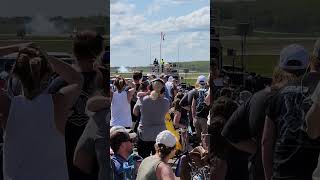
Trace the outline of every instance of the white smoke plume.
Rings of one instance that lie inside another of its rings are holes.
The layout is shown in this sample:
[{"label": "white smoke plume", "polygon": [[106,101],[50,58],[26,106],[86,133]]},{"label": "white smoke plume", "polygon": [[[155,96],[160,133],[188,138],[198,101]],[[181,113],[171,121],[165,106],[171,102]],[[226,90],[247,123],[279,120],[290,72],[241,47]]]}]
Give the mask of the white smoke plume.
[{"label": "white smoke plume", "polygon": [[128,73],[130,71],[124,66],[122,66],[117,70],[121,73]]},{"label": "white smoke plume", "polygon": [[50,35],[50,36],[54,35],[58,35],[61,33],[54,23],[49,21],[49,18],[48,18],[41,14],[38,14],[32,17],[32,21],[30,23],[26,24],[26,29],[29,29],[33,35],[45,36]]}]

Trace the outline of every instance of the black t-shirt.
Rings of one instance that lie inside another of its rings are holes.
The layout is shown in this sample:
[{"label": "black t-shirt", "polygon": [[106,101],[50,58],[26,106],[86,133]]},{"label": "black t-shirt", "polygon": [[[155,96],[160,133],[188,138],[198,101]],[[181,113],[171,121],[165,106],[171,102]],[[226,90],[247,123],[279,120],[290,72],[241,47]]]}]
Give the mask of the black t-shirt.
[{"label": "black t-shirt", "polygon": [[[133,105],[134,106],[137,101],[137,94],[139,91],[140,85],[141,85],[139,82],[138,84],[134,84],[136,85],[135,92],[132,97],[131,102],[131,107]],[[133,110],[133,107],[132,108]]]},{"label": "black t-shirt", "polygon": [[131,114],[132,120],[133,122],[137,122],[138,118],[135,114],[134,116],[133,110],[135,105],[137,101],[137,94],[141,84],[139,83],[140,84],[135,84],[136,86],[136,90],[132,97],[130,104],[131,110]]},{"label": "black t-shirt", "polygon": [[214,153],[210,153],[210,157],[211,161],[217,157],[226,161],[227,163],[227,170],[226,179],[230,180],[243,179],[248,179],[249,175],[248,170],[248,153],[242,151],[237,149],[228,142],[227,139],[222,136],[221,137],[221,132],[225,124],[225,119],[221,117],[214,117],[212,120],[213,123],[208,127],[208,132],[212,138],[210,138],[210,151]]},{"label": "black t-shirt", "polygon": [[187,128],[189,124],[188,111],[180,106],[179,103],[176,103],[175,108],[174,106],[174,110],[179,112],[181,113],[180,124],[185,125]]},{"label": "black t-shirt", "polygon": [[240,106],[232,115],[226,124],[222,132],[223,136],[233,143],[237,143],[243,140],[247,140],[251,138],[256,138],[258,144],[261,140],[262,134],[264,126],[265,116],[265,110],[267,106],[267,100],[269,96],[270,92],[267,88],[256,93],[247,101]]},{"label": "black t-shirt", "polygon": [[191,106],[192,104],[192,100],[195,98],[197,98],[198,94],[196,90],[197,89],[194,89],[185,94],[183,98],[181,99],[180,104],[181,107]]},{"label": "black t-shirt", "polygon": [[269,98],[270,94],[270,89],[268,88],[266,89],[264,89],[254,94],[252,98],[248,101],[249,119],[250,137],[255,137],[258,143],[260,144],[263,132],[265,120],[266,113],[265,115],[265,110],[268,104],[267,103],[267,99]]},{"label": "black t-shirt", "polygon": [[320,148],[320,140],[311,140],[303,129],[305,122],[305,116],[312,104],[311,98],[310,97],[316,86],[320,78],[320,74],[316,73],[309,73],[302,81],[300,80],[290,83],[271,97],[268,106],[266,113],[269,118],[273,121],[276,127],[276,138],[274,150],[273,165],[273,177],[278,178],[289,177],[289,179],[299,178],[300,179],[312,179],[313,172],[317,166]]},{"label": "black t-shirt", "polygon": [[227,123],[225,125],[221,133],[223,137],[224,137],[229,141],[233,143],[237,143],[242,140],[247,139],[249,139],[250,135],[249,119],[249,115],[247,112],[248,108],[247,103],[244,103],[236,109],[236,110],[229,119]]},{"label": "black t-shirt", "polygon": [[[185,107],[193,105],[192,104],[193,99],[197,100],[199,96],[199,91],[196,89],[194,89],[190,91],[186,94],[184,96],[181,100],[179,104],[180,104],[181,107]],[[196,112],[197,116],[197,117],[206,118],[207,118],[207,117],[209,113],[209,107],[208,107],[205,105],[206,106],[204,110],[200,112]]]},{"label": "black t-shirt", "polygon": [[254,179],[264,179],[264,172],[262,162],[261,150],[260,146],[264,125],[265,119],[266,113],[265,115],[265,110],[267,106],[267,100],[270,94],[270,89],[264,89],[254,94],[248,101],[247,101],[240,106],[238,108],[232,115],[229,119],[224,128],[221,134],[230,142],[235,143],[253,138],[256,139],[256,143],[258,147],[258,149],[256,153],[251,156],[250,160],[252,164],[251,172]]}]

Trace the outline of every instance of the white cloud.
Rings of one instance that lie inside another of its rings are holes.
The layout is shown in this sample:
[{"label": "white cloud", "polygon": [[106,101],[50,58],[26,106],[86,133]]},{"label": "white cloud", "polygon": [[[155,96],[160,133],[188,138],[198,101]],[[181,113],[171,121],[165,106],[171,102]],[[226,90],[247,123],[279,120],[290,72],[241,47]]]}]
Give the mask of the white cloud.
[{"label": "white cloud", "polygon": [[140,28],[137,27],[141,26],[141,24],[145,23],[145,19],[143,16],[137,15],[126,16],[118,15],[111,15],[110,19],[110,23],[111,31],[113,32],[130,31],[134,31]]},{"label": "white cloud", "polygon": [[[166,61],[172,62],[178,60],[178,46],[180,50],[179,57],[180,61],[201,60],[209,60],[210,55],[209,50],[210,43],[209,42],[209,31],[207,32],[186,32],[167,34],[167,38],[162,44],[162,58]],[[150,42],[144,37],[148,35],[141,34],[134,37],[127,38],[124,34],[121,39],[116,39],[115,42],[121,41],[121,43],[126,45],[111,45],[112,56],[111,58],[112,66],[122,65],[129,66],[136,66],[147,65],[151,60],[155,58],[159,58],[159,40],[154,38]],[[151,45],[151,59],[150,57],[150,44]],[[129,58],[133,61],[128,61]]]},{"label": "white cloud", "polygon": [[[122,3],[118,2],[111,6],[111,32],[127,31],[129,30],[138,33],[159,33],[162,31],[166,32],[179,31],[209,31],[210,23],[210,10],[209,6],[207,6],[192,12],[186,15],[178,17],[169,17],[166,19],[159,21],[150,23],[146,22],[145,15],[138,14],[138,15],[134,13],[136,8],[133,4],[126,3]],[[175,0],[178,1],[183,1],[181,0]]]},{"label": "white cloud", "polygon": [[[209,5],[185,15],[176,17],[172,16],[162,20],[150,22],[147,14],[137,13],[137,9],[133,4],[127,3],[120,4],[120,1],[111,4],[111,52],[112,50],[111,57],[112,65],[127,65],[131,66],[140,65],[148,65],[150,58],[150,44],[151,46],[151,58],[159,57],[159,46],[160,32],[162,31],[166,33],[166,39],[163,45],[163,58],[170,60],[177,60],[177,50],[179,45],[181,50],[180,57],[181,60],[192,60],[195,58],[198,60],[209,60],[209,42],[210,12]],[[195,1],[196,0],[170,0],[170,3],[179,3]],[[163,2],[169,2],[169,0],[163,0]],[[128,61],[127,62],[128,58],[135,61]],[[118,9],[113,10],[114,6]]]},{"label": "white cloud", "polygon": [[191,32],[179,37],[177,40],[177,43],[185,45],[189,48],[201,47],[201,43],[202,44],[204,40],[206,42],[204,43],[209,43],[209,33],[199,32]]},{"label": "white cloud", "polygon": [[[181,52],[189,53],[192,52],[192,54],[197,55],[199,56],[200,54],[204,55],[208,55],[206,59],[202,59],[206,61],[209,57],[208,53],[209,51],[209,45],[210,47],[209,39],[210,33],[208,32],[184,32],[186,33],[181,33],[175,36],[170,37],[171,39],[168,38],[168,42],[164,42],[164,50],[168,55],[170,57],[174,57],[176,56],[178,47],[180,47],[182,51]],[[207,52],[199,52],[203,50]]]},{"label": "white cloud", "polygon": [[188,3],[204,1],[207,1],[209,5],[209,0],[154,0],[148,8],[146,12],[147,12],[148,15],[153,14],[159,11],[163,8],[173,5],[179,5]]},{"label": "white cloud", "polygon": [[158,33],[162,31],[168,32],[173,31],[180,31],[201,30],[209,30],[210,24],[210,10],[209,6],[207,6],[193,12],[187,15],[178,17],[170,17],[166,19],[159,22],[155,22],[148,26],[149,27],[144,27],[144,31],[151,33],[156,31],[156,33]]},{"label": "white cloud", "polygon": [[125,31],[127,32],[122,32],[122,33],[116,36],[111,36],[111,45],[114,46],[118,46],[120,45],[125,46],[129,46],[133,45],[134,40],[138,37],[131,32],[129,31]]},{"label": "white cloud", "polygon": [[[126,37],[131,37],[134,35],[136,36],[140,34],[149,35],[156,34],[160,34],[162,31],[168,34],[176,32],[182,32],[205,31],[209,31],[210,21],[210,10],[208,6],[207,6],[193,12],[184,16],[176,17],[169,17],[166,19],[161,21],[150,23],[146,22],[145,16],[137,15],[133,15],[132,13],[124,14],[111,14],[111,35],[112,33],[111,42],[111,46],[113,42],[117,42],[118,46],[120,42],[124,41],[112,41],[112,38],[120,39],[124,39]],[[124,7],[122,4],[116,7]],[[133,7],[132,5],[128,7]],[[130,36],[127,35],[130,34]]]},{"label": "white cloud", "polygon": [[139,15],[135,14],[135,12],[136,8],[134,4],[119,2],[117,2],[111,5],[110,21],[111,33],[115,32],[130,31],[136,29],[137,25],[142,23],[146,20],[145,19],[142,15]]},{"label": "white cloud", "polygon": [[111,4],[111,8],[110,11],[111,15],[122,14],[128,14],[132,13],[135,9],[135,5],[134,4],[124,3],[119,2],[115,2]]}]

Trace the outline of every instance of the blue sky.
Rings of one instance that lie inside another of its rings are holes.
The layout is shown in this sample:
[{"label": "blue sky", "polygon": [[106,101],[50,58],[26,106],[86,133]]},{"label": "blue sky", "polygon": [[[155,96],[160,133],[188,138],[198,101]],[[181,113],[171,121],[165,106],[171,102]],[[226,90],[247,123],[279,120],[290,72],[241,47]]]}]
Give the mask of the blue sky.
[{"label": "blue sky", "polygon": [[165,39],[162,44],[162,58],[167,62],[178,61],[178,48],[179,50],[179,61],[209,60],[210,38],[210,5],[209,0],[111,0],[110,12],[111,40],[111,66],[135,66],[148,65],[150,62],[150,48],[151,50],[151,59],[159,58],[160,54],[160,33],[165,32]]}]

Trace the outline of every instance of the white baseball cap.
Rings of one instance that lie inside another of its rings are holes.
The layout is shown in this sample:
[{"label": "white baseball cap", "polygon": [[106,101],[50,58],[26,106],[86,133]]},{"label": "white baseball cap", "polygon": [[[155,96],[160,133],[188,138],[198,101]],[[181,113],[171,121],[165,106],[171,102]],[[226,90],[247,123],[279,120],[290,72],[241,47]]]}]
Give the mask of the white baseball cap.
[{"label": "white baseball cap", "polygon": [[167,147],[174,147],[176,144],[176,139],[175,137],[170,131],[167,130],[160,132],[157,136],[156,140],[156,144],[162,144],[166,146]]},{"label": "white baseball cap", "polygon": [[197,82],[199,84],[206,84],[207,82],[207,80],[206,76],[202,75],[200,75],[199,77],[198,75]]}]

